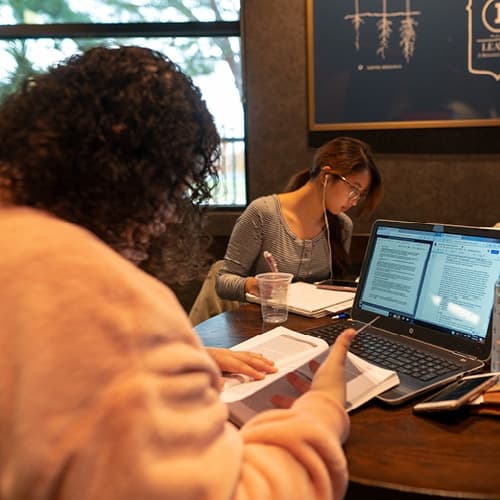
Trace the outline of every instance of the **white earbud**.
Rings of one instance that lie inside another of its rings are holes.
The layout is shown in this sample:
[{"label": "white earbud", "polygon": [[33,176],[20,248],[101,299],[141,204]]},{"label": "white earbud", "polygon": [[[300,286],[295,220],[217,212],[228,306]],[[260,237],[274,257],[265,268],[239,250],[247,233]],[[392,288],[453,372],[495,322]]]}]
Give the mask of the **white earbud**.
[{"label": "white earbud", "polygon": [[326,174],[325,176],[322,184],[324,185],[322,186],[326,186],[327,182],[328,182],[329,174]]}]

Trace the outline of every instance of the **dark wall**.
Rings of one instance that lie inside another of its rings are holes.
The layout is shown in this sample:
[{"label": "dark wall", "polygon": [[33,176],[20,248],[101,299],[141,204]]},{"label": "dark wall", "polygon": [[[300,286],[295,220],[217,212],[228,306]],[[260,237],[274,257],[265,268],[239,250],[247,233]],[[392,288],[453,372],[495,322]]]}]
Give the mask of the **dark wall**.
[{"label": "dark wall", "polygon": [[[242,8],[245,75],[247,103],[247,121],[249,188],[250,199],[280,190],[289,176],[299,169],[309,165],[314,151],[308,144],[307,107],[306,14],[306,0],[246,0]],[[492,151],[491,143],[481,148],[481,135],[476,139],[478,146],[473,154],[459,154],[461,141],[469,140],[467,134],[456,131],[451,140],[456,142],[457,153],[400,153],[406,149],[397,143],[399,153],[378,153],[375,145],[376,158],[386,184],[386,195],[380,207],[369,217],[355,218],[355,232],[369,232],[372,221],[377,218],[441,222],[488,226],[500,221],[500,128],[498,132],[498,153],[481,154],[482,150]],[[396,137],[385,136],[385,144],[400,140]],[[415,150],[414,143],[408,143],[408,151]],[[453,151],[448,142],[445,150]],[[411,141],[411,133],[403,139]]]}]

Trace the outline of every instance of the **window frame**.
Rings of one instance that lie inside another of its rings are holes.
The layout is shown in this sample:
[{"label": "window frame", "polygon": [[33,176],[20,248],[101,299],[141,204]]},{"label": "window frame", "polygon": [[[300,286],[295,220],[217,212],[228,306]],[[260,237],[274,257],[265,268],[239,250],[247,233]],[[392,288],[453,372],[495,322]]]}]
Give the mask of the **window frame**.
[{"label": "window frame", "polygon": [[201,22],[191,21],[187,22],[172,22],[162,23],[158,22],[150,23],[68,23],[0,25],[0,39],[59,38],[80,38],[113,37],[121,38],[132,37],[181,37],[241,37],[241,30],[240,21],[219,21]]}]

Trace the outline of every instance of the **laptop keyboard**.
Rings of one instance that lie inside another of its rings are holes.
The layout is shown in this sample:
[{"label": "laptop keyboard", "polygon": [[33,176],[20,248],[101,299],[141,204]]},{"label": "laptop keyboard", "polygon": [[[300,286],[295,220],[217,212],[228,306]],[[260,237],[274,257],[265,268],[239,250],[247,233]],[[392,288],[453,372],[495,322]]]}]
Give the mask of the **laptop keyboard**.
[{"label": "laptop keyboard", "polygon": [[[358,333],[351,344],[350,351],[364,359],[378,365],[416,378],[423,381],[429,381],[436,377],[462,368],[460,364],[438,356],[424,353],[409,346],[366,331]],[[353,328],[353,323],[349,321],[339,321],[334,323],[306,331],[305,333],[324,339],[328,344],[332,344],[341,332],[347,328]]]}]

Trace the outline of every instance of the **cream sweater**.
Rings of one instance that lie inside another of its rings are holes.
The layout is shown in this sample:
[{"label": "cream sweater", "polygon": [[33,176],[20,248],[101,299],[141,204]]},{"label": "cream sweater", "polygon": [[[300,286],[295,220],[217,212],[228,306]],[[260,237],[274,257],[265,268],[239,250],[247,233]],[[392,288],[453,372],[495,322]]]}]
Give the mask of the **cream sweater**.
[{"label": "cream sweater", "polygon": [[220,402],[218,390],[219,370],[203,348],[174,294],[158,281],[139,270],[85,230],[34,210],[22,208],[0,209],[0,416],[0,500],[57,499],[73,500],[150,499],[273,499],[342,498],[348,477],[342,446],[349,429],[348,416],[328,396],[310,392],[299,398],[292,409],[263,412],[239,430],[228,423],[226,406]]}]

